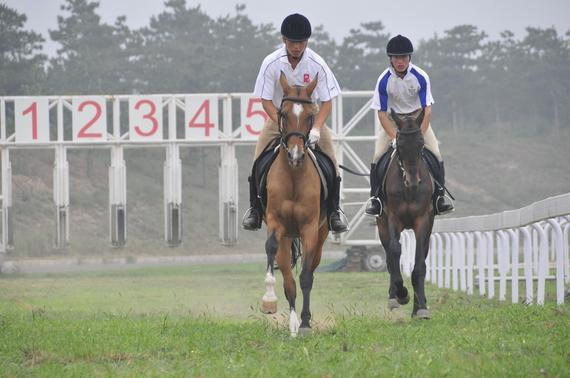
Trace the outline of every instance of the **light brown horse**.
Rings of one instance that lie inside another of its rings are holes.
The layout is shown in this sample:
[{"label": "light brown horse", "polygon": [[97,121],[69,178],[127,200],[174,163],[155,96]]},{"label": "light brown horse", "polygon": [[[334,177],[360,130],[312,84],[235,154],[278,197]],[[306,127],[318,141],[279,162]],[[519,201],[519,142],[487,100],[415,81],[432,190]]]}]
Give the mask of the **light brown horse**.
[{"label": "light brown horse", "polygon": [[396,156],[391,163],[386,174],[385,182],[387,206],[381,216],[376,219],[380,238],[386,252],[387,266],[390,276],[389,300],[388,307],[392,309],[408,303],[409,299],[408,291],[403,282],[400,267],[401,246],[400,241],[401,232],[405,229],[413,229],[416,240],[415,263],[412,275],[412,283],[414,290],[412,317],[426,319],[431,317],[427,304],[424,287],[426,268],[425,260],[428,254],[430,237],[434,221],[434,211],[432,198],[434,187],[430,175],[428,166],[422,158],[424,146],[424,141],[420,128],[424,115],[424,110],[416,118],[408,114],[404,115],[396,114],[392,109],[391,114],[397,126],[396,151]]},{"label": "light brown horse", "polygon": [[[282,72],[280,82],[284,95],[278,114],[281,137],[278,156],[269,170],[267,181],[267,205],[265,216],[268,237],[265,246],[267,257],[266,284],[267,290],[262,300],[262,311],[266,313],[275,313],[277,300],[274,290],[275,279],[273,268],[275,260],[282,274],[285,295],[288,301],[290,312],[289,328],[291,336],[310,332],[310,294],[313,283],[314,272],[321,260],[322,248],[329,231],[326,219],[326,210],[321,211],[321,188],[319,175],[313,162],[305,158],[308,147],[308,136],[313,124],[317,107],[311,100],[311,95],[317,83],[318,76],[306,87],[290,86]],[[296,285],[291,266],[292,242],[297,237],[301,239],[302,252],[302,268],[300,276],[300,284],[303,294],[303,303],[300,325],[296,311],[295,302],[297,294]]]}]

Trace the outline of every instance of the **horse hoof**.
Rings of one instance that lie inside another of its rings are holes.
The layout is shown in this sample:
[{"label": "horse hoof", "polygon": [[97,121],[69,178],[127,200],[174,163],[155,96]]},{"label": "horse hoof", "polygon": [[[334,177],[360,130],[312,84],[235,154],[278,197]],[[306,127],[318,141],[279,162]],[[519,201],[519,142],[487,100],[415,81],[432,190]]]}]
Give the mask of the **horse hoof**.
[{"label": "horse hoof", "polygon": [[429,310],[425,309],[421,309],[417,311],[415,315],[413,315],[413,318],[418,319],[431,319],[431,314]]},{"label": "horse hoof", "polygon": [[409,295],[404,296],[406,297],[400,298],[398,296],[397,301],[400,305],[404,305],[408,303],[409,303]]},{"label": "horse hoof", "polygon": [[300,327],[298,331],[298,335],[301,336],[308,336],[308,335],[312,334],[313,331],[312,328],[308,327]]},{"label": "horse hoof", "polygon": [[273,314],[277,312],[277,301],[262,301],[261,306],[261,312],[265,314]]},{"label": "horse hoof", "polygon": [[400,304],[396,298],[390,298],[388,301],[388,306],[389,310],[393,310],[393,309],[401,307],[400,306]]}]

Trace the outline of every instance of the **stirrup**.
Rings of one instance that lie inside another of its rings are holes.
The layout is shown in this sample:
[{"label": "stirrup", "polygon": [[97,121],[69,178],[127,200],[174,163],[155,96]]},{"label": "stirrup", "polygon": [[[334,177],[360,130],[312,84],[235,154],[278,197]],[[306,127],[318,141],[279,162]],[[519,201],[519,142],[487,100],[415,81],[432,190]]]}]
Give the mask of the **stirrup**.
[{"label": "stirrup", "polygon": [[[367,201],[365,205],[365,215],[374,217],[378,217],[382,215],[383,210],[383,206],[382,202],[379,197],[373,196],[367,200]],[[366,211],[368,208],[373,206],[373,202],[375,201],[378,202],[380,209],[379,213],[377,214],[371,214]]]},{"label": "stirrup", "polygon": [[328,218],[328,222],[329,230],[334,234],[340,234],[349,231],[349,224],[348,220],[343,211],[339,208],[339,209],[333,211],[339,213],[339,218],[342,217],[346,226],[346,230],[340,231],[335,231],[332,229],[332,225],[331,222],[332,216],[329,216]]},{"label": "stirrup", "polygon": [[[253,207],[251,207],[247,209],[242,218],[242,228],[249,231],[253,231],[257,230],[261,228],[262,219],[262,215],[261,214],[260,215],[258,210]],[[256,211],[258,214],[258,221],[255,226],[256,227],[251,227],[249,228],[244,226],[244,222],[246,218],[248,218],[253,211]]]},{"label": "stirrup", "polygon": [[[451,213],[455,211],[454,203],[453,201],[448,195],[444,194],[442,195],[438,195],[435,202],[435,214],[438,215],[443,215]],[[444,200],[446,197],[449,201],[451,205],[451,209],[446,211],[440,211],[440,210],[437,205],[438,205],[439,200],[443,198]]]}]

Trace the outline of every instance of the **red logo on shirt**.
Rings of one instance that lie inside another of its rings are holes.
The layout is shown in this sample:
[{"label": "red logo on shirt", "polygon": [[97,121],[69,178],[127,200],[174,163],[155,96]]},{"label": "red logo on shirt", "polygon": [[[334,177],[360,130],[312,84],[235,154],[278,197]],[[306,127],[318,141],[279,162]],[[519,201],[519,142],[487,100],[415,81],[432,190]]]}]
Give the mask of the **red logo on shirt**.
[{"label": "red logo on shirt", "polygon": [[304,74],[303,81],[305,83],[310,83],[310,79],[309,74]]}]

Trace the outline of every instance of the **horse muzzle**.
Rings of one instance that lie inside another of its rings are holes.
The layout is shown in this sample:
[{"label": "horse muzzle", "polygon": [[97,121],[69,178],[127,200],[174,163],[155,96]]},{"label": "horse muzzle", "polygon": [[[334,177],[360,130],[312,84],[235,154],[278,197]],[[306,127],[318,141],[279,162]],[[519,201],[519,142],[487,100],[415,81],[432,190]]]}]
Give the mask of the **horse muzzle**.
[{"label": "horse muzzle", "polygon": [[289,166],[293,168],[298,168],[302,166],[304,162],[305,158],[305,151],[297,145],[293,145],[292,147],[287,149],[287,158]]}]

